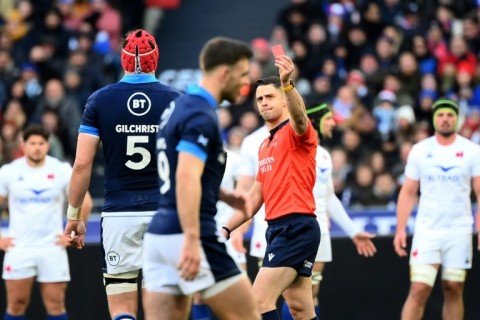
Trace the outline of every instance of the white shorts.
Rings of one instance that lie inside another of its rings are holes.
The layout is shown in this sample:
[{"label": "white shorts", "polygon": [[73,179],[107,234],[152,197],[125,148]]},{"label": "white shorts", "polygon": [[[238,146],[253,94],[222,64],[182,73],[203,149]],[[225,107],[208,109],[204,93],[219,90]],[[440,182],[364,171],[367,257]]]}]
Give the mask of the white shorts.
[{"label": "white shorts", "polygon": [[245,264],[246,262],[246,255],[243,253],[237,251],[232,244],[231,241],[226,241],[225,244],[227,251],[227,252],[238,265]]},{"label": "white shorts", "polygon": [[237,277],[241,272],[239,268],[233,260],[227,253],[224,245],[217,241],[216,237],[207,243],[202,239],[200,270],[196,278],[190,282],[182,278],[178,266],[184,238],[183,234],[162,235],[147,233],[145,236],[143,275],[145,282],[145,287],[148,291],[155,292],[163,292],[175,295],[190,295],[195,292],[200,291],[214,287],[215,285],[231,278]]},{"label": "white shorts", "polygon": [[319,246],[315,260],[315,262],[331,262],[332,260],[332,253],[331,240],[330,233],[324,233],[321,225],[320,224],[321,232],[320,244]]},{"label": "white shorts", "polygon": [[253,224],[253,228],[251,240],[250,245],[250,255],[254,257],[261,258],[265,257],[266,245],[267,245],[266,240],[266,231],[268,227],[268,223],[265,221],[265,217],[264,206],[263,206],[254,217]]},{"label": "white shorts", "polygon": [[143,251],[144,235],[153,216],[154,212],[142,212],[143,216],[139,216],[137,212],[129,216],[128,213],[121,213],[125,216],[102,216],[102,244],[105,256],[104,259],[104,273],[115,275],[116,274],[135,271],[142,269],[142,257]]},{"label": "white shorts", "polygon": [[6,280],[15,280],[31,278],[36,276],[37,282],[43,282],[47,283],[56,282],[66,282],[70,281],[69,263],[66,248],[59,246],[52,246],[50,247],[11,247],[5,254],[3,265],[3,272],[2,277]]},{"label": "white shorts", "polygon": [[414,234],[410,254],[410,264],[439,264],[446,268],[463,269],[470,269],[472,264],[472,234],[431,235],[419,234]]}]

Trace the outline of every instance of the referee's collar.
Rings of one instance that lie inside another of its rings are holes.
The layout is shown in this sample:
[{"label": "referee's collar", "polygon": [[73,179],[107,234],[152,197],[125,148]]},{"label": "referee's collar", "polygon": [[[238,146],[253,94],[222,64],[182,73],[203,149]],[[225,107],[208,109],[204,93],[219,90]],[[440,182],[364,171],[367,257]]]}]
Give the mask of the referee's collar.
[{"label": "referee's collar", "polygon": [[189,84],[188,86],[187,84],[185,91],[187,94],[199,96],[203,98],[215,109],[219,106],[216,100],[213,96],[212,94],[202,87],[197,84]]},{"label": "referee's collar", "polygon": [[270,130],[270,135],[269,140],[271,141],[273,138],[276,132],[286,125],[289,121],[289,119],[286,120],[278,125],[278,126]]},{"label": "referee's collar", "polygon": [[119,81],[121,82],[137,84],[142,83],[158,82],[157,78],[152,74],[125,74],[121,80]]}]

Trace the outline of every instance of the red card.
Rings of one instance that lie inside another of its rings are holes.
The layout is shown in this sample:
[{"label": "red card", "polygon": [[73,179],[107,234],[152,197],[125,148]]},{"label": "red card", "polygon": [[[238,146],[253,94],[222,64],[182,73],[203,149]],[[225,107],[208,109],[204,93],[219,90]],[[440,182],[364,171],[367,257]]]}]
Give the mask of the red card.
[{"label": "red card", "polygon": [[284,49],[283,48],[281,44],[277,44],[279,45],[275,45],[271,47],[271,49],[275,57],[276,57],[280,55],[285,55]]}]

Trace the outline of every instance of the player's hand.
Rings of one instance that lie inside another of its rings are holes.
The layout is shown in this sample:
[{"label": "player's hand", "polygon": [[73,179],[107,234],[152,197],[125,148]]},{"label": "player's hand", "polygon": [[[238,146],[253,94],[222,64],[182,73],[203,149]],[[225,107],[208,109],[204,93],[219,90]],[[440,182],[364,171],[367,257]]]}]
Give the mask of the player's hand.
[{"label": "player's hand", "polygon": [[293,62],[290,57],[289,57],[285,55],[280,55],[275,57],[275,64],[279,69],[279,77],[281,82],[283,86],[288,86],[290,83],[290,77],[293,72],[295,67]]},{"label": "player's hand", "polygon": [[86,232],[86,228],[84,223],[83,220],[67,220],[66,226],[65,227],[64,236],[68,237],[69,239],[68,241],[69,245],[76,247],[78,249],[82,249],[84,246]]},{"label": "player's hand", "polygon": [[11,246],[12,247],[15,246],[14,242],[14,238],[10,237],[2,237],[4,238],[0,238],[0,250],[7,252]]},{"label": "player's hand", "polygon": [[178,267],[181,273],[181,277],[188,281],[194,280],[198,273],[200,268],[201,255],[200,254],[200,241],[198,238],[185,236],[179,262]]},{"label": "player's hand", "polygon": [[375,235],[367,232],[359,232],[354,236],[352,240],[354,243],[356,247],[358,254],[362,256],[369,257],[373,257],[377,251],[375,246],[371,240],[375,237]]},{"label": "player's hand", "polygon": [[242,253],[246,253],[247,251],[244,245],[244,238],[243,233],[241,230],[235,229],[230,235],[230,241],[233,247],[237,252]]},{"label": "player's hand", "polygon": [[67,236],[63,234],[58,234],[56,238],[55,244],[59,246],[66,247],[70,245],[70,240],[71,240],[70,236]]},{"label": "player's hand", "polygon": [[397,230],[397,231],[395,235],[393,244],[394,246],[395,252],[396,252],[398,256],[403,257],[409,256],[406,250],[407,242],[407,236],[405,230]]},{"label": "player's hand", "polygon": [[230,194],[231,201],[228,204],[233,208],[242,211],[246,216],[250,218],[252,214],[252,203],[250,198],[249,197],[248,198],[246,193],[238,190],[235,191]]}]

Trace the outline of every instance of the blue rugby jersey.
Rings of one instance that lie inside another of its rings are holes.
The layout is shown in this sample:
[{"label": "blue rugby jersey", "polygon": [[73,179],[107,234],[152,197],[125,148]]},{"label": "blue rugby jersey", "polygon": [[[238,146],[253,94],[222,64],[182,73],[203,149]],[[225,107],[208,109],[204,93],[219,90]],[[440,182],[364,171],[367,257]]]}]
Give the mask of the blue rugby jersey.
[{"label": "blue rugby jersey", "polygon": [[161,117],[157,143],[158,170],[160,181],[160,206],[150,225],[148,232],[159,234],[173,234],[182,232],[177,214],[175,176],[179,151],[190,153],[205,162],[205,168],[201,178],[202,194],[200,210],[201,236],[214,235],[216,229],[214,217],[216,213],[216,204],[218,200],[220,184],[225,170],[226,157],[216,112],[217,104],[214,98],[204,89],[196,85],[187,86],[186,93],[174,101]]},{"label": "blue rugby jersey", "polygon": [[79,132],[93,135],[101,138],[105,161],[103,212],[154,211],[158,208],[159,194],[159,186],[155,153],[155,143],[160,116],[170,103],[181,94],[179,91],[162,84],[152,74],[130,74],[124,76],[119,82],[107,86],[93,93],[87,101]]}]

